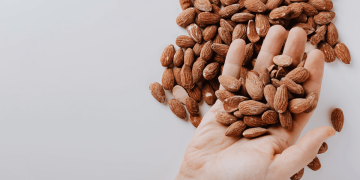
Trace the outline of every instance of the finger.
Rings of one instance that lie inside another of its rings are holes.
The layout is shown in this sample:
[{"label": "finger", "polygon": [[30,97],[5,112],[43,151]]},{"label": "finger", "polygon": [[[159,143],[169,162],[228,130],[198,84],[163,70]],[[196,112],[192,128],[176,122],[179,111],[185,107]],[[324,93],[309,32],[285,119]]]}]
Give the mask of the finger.
[{"label": "finger", "polygon": [[293,175],[309,164],[316,156],[319,149],[323,142],[332,136],[337,132],[331,127],[325,126],[324,127],[320,127],[313,130],[308,133],[302,138],[301,138],[297,144],[290,147],[280,154],[276,155],[274,160],[269,169],[268,179],[289,179]]},{"label": "finger", "polygon": [[307,41],[307,35],[305,31],[301,28],[296,27],[292,29],[291,29],[289,33],[288,39],[287,39],[283,53],[285,55],[286,55],[290,56],[293,60],[292,66],[296,66],[300,63],[300,59],[301,61],[305,50],[305,46]]},{"label": "finger", "polygon": [[261,50],[257,58],[256,64],[255,65],[254,70],[259,71],[262,66],[268,67],[273,64],[272,61],[273,57],[279,54],[283,45],[284,42],[287,37],[288,33],[284,27],[279,25],[275,25],[270,28],[261,48]]},{"label": "finger", "polygon": [[[324,70],[324,54],[319,50],[312,50],[309,54],[308,58],[305,64],[305,68],[308,70],[310,75],[307,81],[303,83],[303,85],[306,94],[309,94],[313,92],[317,93],[320,97],[320,94],[322,82]],[[310,119],[314,111],[310,113],[307,113],[295,114],[293,118],[294,118],[294,124],[292,134],[293,139],[294,143],[295,143],[298,138],[303,130]]]},{"label": "finger", "polygon": [[232,42],[229,49],[224,66],[223,73],[221,74],[234,77],[238,79],[240,75],[240,71],[244,57],[244,55],[246,44],[244,40],[240,39],[236,39],[236,40]]}]

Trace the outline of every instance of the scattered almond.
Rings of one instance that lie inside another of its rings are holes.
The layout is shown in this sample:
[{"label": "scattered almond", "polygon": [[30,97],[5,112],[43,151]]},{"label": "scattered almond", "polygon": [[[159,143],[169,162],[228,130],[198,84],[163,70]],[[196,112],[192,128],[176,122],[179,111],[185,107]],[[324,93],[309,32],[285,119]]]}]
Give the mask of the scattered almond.
[{"label": "scattered almond", "polygon": [[186,112],[185,108],[181,103],[181,102],[175,99],[170,99],[168,103],[171,110],[175,115],[181,119],[186,119]]},{"label": "scattered almond", "polygon": [[344,120],[344,116],[343,111],[339,108],[337,108],[333,110],[331,114],[331,121],[333,126],[336,131],[341,132],[342,128],[343,128]]},{"label": "scattered almond", "polygon": [[149,87],[150,90],[152,95],[158,102],[163,103],[167,100],[166,99],[165,92],[163,88],[159,83],[155,82],[153,83],[151,83]]},{"label": "scattered almond", "polygon": [[233,137],[241,136],[243,132],[246,128],[246,126],[243,121],[237,121],[235,122],[229,126],[225,134],[226,136]]},{"label": "scattered almond", "polygon": [[243,132],[243,136],[246,138],[254,138],[262,135],[268,132],[268,130],[264,128],[256,127],[258,128],[252,128],[248,129]]}]

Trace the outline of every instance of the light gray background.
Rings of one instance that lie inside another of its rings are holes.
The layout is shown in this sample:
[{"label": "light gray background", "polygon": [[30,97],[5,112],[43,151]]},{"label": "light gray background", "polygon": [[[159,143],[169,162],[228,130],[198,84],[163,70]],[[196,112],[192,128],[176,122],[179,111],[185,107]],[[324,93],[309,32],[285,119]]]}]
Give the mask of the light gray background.
[{"label": "light gray background", "polygon": [[[154,1],[138,0],[1,0],[0,6],[0,180],[76,180],[80,179],[93,180],[103,179],[150,180],[169,180],[176,176],[186,148],[195,129],[190,123],[176,118],[168,107],[155,101],[148,90],[148,86],[151,82],[160,81],[164,68],[160,66],[159,58],[164,47],[174,42],[177,35],[186,34],[185,30],[176,25],[175,20],[181,9],[177,0],[158,0]],[[328,141],[329,149],[327,153],[319,156],[323,168],[317,172],[313,172],[307,168],[304,179],[325,179],[329,180],[348,179],[355,179],[360,176],[359,112],[359,87],[360,66],[358,61],[360,54],[358,49],[359,37],[358,10],[359,2],[334,0],[336,19],[341,41],[347,44],[352,54],[352,65],[345,65],[338,61],[326,65],[325,75],[319,107],[304,132],[323,125],[330,125],[329,115],[332,108],[340,107],[345,111],[346,120],[343,131]],[[206,112],[209,106],[203,105],[202,113]]]}]

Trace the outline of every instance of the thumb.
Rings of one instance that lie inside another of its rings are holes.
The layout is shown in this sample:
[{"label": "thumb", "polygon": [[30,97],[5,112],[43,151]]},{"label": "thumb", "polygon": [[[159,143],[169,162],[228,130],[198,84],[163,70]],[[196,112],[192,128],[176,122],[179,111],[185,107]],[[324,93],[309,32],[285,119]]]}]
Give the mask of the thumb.
[{"label": "thumb", "polygon": [[268,175],[272,177],[268,179],[288,179],[299,171],[313,161],[317,154],[319,149],[324,141],[336,134],[334,128],[327,126],[323,126],[325,127],[320,127],[308,132],[305,136],[301,138],[297,144],[290,147],[275,157],[275,158],[269,169],[270,174]]}]

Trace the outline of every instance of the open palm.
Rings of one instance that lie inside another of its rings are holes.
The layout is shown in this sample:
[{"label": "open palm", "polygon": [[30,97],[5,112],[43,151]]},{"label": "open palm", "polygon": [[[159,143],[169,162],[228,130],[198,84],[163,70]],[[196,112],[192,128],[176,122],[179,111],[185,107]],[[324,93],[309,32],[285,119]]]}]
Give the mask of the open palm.
[{"label": "open palm", "polygon": [[[280,126],[276,126],[269,128],[269,135],[254,139],[248,139],[237,137],[227,137],[225,134],[227,127],[217,122],[215,116],[215,112],[223,109],[222,102],[218,100],[205,116],[196,131],[186,151],[184,159],[179,173],[176,179],[203,179],[210,180],[215,179],[238,180],[286,180],[299,171],[314,159],[321,145],[326,139],[335,134],[335,130],[330,127],[321,127],[313,130],[300,139],[298,143],[294,145],[298,139],[302,131],[312,115],[312,113],[306,114],[304,113],[293,115],[293,127],[291,131],[286,130]],[[305,31],[299,28],[295,28],[288,32],[281,26],[273,26],[269,31],[256,62],[254,70],[258,70],[263,66],[271,66],[273,57],[279,54],[285,39],[286,43],[283,53],[293,58],[293,66],[296,66],[302,58],[305,48],[307,37]],[[318,50],[314,50],[309,53],[305,66],[310,73],[310,78],[302,85],[307,93],[315,92],[320,94],[324,65],[324,56],[322,52]],[[231,44],[222,74],[239,78],[243,58],[244,60],[245,42],[242,40],[236,40]]]}]

